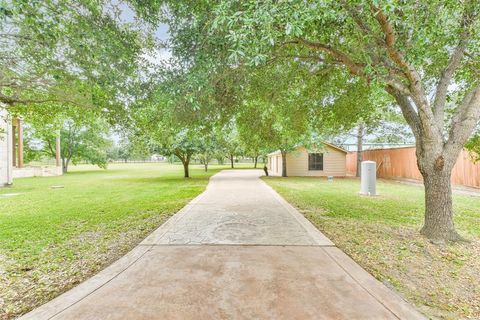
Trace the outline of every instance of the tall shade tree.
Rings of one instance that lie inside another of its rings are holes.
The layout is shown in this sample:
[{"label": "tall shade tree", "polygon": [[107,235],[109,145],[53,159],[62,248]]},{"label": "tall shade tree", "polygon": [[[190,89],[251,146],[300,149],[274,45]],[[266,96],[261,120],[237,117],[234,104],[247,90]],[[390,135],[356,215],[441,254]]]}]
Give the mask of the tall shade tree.
[{"label": "tall shade tree", "polygon": [[476,0],[452,1],[374,1],[366,0],[282,1],[226,0],[210,5],[206,11],[206,1],[191,2],[183,1],[171,4],[174,13],[180,15],[186,13],[195,23],[181,23],[187,15],[176,18],[178,34],[195,33],[189,38],[178,38],[178,48],[192,48],[196,56],[222,57],[227,52],[233,65],[247,64],[254,66],[272,62],[278,58],[307,61],[309,70],[313,62],[317,69],[326,69],[349,73],[352,78],[361,79],[388,96],[398,104],[415,137],[418,167],[424,179],[425,191],[425,218],[421,233],[435,241],[444,241],[461,239],[454,226],[452,205],[451,172],[459,154],[480,118],[480,85],[479,78],[480,24],[479,20],[480,2]]},{"label": "tall shade tree", "polygon": [[258,159],[264,152],[266,145],[261,134],[259,134],[258,128],[254,127],[254,122],[246,121],[239,122],[238,120],[237,124],[238,132],[238,136],[246,155],[251,156],[254,162],[254,168],[257,168]]},{"label": "tall shade tree", "polygon": [[215,156],[218,151],[218,145],[216,137],[213,131],[210,133],[204,134],[198,138],[200,141],[200,145],[198,149],[197,156],[201,163],[203,164],[205,172],[207,172],[209,164]]},{"label": "tall shade tree", "polygon": [[217,128],[216,137],[217,150],[222,153],[227,157],[230,163],[231,168],[234,169],[234,163],[235,157],[243,153],[241,142],[239,138],[238,131],[236,126],[234,122],[232,122],[222,127]]},{"label": "tall shade tree", "polygon": [[[181,78],[173,77],[160,83],[150,94],[147,98],[137,103],[133,108],[132,119],[134,123],[135,135],[135,139],[143,139],[150,147],[152,151],[167,156],[175,156],[181,161],[184,168],[184,177],[189,179],[190,175],[189,166],[193,156],[205,151],[206,145],[204,140],[205,134],[210,132],[207,126],[198,121],[195,121],[195,116],[191,117],[188,113],[192,110],[193,101],[189,97],[184,95],[185,82],[180,81]],[[187,107],[190,100],[190,108]]]},{"label": "tall shade tree", "polygon": [[138,82],[137,75],[142,55],[151,43],[149,35],[152,30],[138,18],[136,22],[122,19],[122,12],[129,11],[135,16],[135,10],[144,11],[144,6],[133,1],[115,1],[105,0],[95,1],[81,0],[77,1],[55,0],[33,1],[12,0],[0,2],[0,103],[10,107],[20,104],[32,105],[39,103],[54,101],[85,106],[88,102],[89,106],[102,108],[110,106],[107,102],[120,96],[127,98],[132,92],[132,86]]}]

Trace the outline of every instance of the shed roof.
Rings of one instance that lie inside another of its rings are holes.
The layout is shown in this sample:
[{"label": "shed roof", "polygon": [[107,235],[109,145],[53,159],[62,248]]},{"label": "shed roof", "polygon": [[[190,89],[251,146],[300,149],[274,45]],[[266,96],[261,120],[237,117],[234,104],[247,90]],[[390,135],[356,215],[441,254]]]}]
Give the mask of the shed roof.
[{"label": "shed roof", "polygon": [[[323,141],[320,142],[325,145],[340,151],[346,153],[348,153],[348,151],[336,145]],[[273,152],[268,154],[268,156],[280,154],[280,150],[277,150]],[[297,145],[296,148],[303,146],[301,145]]]}]

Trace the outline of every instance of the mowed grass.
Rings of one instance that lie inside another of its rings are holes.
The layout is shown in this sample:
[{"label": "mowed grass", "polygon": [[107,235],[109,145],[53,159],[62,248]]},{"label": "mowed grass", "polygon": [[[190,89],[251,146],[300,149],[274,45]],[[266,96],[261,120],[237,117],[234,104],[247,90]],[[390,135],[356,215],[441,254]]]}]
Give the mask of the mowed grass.
[{"label": "mowed grass", "polygon": [[201,166],[192,166],[191,178],[184,179],[181,165],[157,164],[112,164],[107,171],[90,166],[73,167],[72,172],[60,177],[25,178],[15,180],[13,188],[0,188],[0,319],[14,318],[44,303],[97,272],[124,254],[193,198],[203,191],[211,175],[219,171],[220,166],[212,166],[206,173]]},{"label": "mowed grass", "polygon": [[336,179],[332,182],[318,178],[287,177],[289,178],[269,177],[264,179],[288,201],[294,205],[338,246],[377,278],[397,291],[414,304],[429,317],[444,319],[480,319],[480,197],[460,195],[454,195],[455,223],[460,233],[471,242],[440,246],[434,245],[418,233],[423,221],[424,203],[423,187],[398,183],[391,181],[379,181],[377,185],[379,196],[375,197],[359,196],[360,181],[356,179]]}]

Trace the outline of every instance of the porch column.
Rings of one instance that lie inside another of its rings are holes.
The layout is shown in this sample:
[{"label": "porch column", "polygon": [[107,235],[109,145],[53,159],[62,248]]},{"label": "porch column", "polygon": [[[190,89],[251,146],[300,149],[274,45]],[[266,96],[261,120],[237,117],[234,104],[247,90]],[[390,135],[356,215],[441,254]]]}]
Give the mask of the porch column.
[{"label": "porch column", "polygon": [[11,129],[11,137],[12,147],[11,162],[13,167],[16,167],[16,162],[17,164],[16,157],[17,159],[16,150],[16,143],[17,145],[16,135],[17,129],[16,122],[13,118],[11,121],[12,122]]},{"label": "porch column", "polygon": [[18,168],[22,168],[24,166],[23,157],[23,135],[22,118],[17,118],[17,122],[18,138],[17,137],[18,143],[17,151],[18,161]]},{"label": "porch column", "polygon": [[[12,185],[13,183],[13,160],[14,158],[12,153],[13,149],[13,141],[12,139],[8,139],[8,136],[13,135],[14,135],[14,131],[13,131],[11,126],[7,124],[7,140],[6,138],[7,144],[7,174],[7,185]],[[7,123],[12,122],[13,124],[13,120],[8,114],[7,116]]]},{"label": "porch column", "polygon": [[58,167],[62,166],[61,157],[61,143],[60,130],[57,130],[56,135],[56,166]]}]

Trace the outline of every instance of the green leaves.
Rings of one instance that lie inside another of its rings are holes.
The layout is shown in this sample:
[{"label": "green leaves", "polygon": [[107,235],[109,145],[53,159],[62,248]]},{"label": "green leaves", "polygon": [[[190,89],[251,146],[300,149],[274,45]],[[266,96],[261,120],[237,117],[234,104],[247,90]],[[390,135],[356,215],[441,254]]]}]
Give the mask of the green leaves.
[{"label": "green leaves", "polygon": [[470,151],[473,159],[478,162],[479,160],[480,162],[480,134],[477,133],[468,141],[465,147]]},{"label": "green leaves", "polygon": [[[0,101],[10,106],[21,104],[31,105],[48,101],[56,101],[101,108],[109,108],[113,105],[123,103],[122,99],[138,90],[131,84],[138,84],[140,61],[139,57],[150,43],[147,24],[139,20],[135,25],[133,21],[125,23],[115,14],[116,10],[127,10],[124,2],[113,4],[108,1],[93,1],[85,0],[72,2],[63,0],[27,1],[14,0],[7,3],[2,3],[2,18],[0,22],[2,33],[0,54],[3,58],[0,62]],[[145,3],[139,11],[146,10]],[[61,94],[67,88],[69,94]],[[133,7],[139,4],[133,3]]]}]

